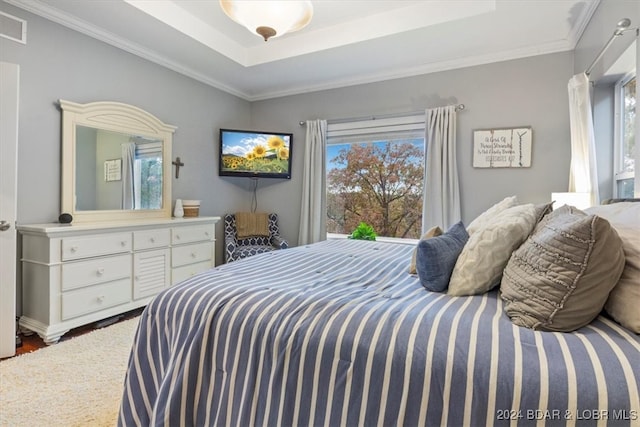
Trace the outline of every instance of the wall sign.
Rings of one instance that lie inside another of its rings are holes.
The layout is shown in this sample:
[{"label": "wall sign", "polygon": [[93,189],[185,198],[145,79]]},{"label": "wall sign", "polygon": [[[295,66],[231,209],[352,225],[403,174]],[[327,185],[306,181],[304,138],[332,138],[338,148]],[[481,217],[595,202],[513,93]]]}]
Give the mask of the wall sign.
[{"label": "wall sign", "polygon": [[108,182],[111,181],[117,181],[121,180],[122,159],[114,159],[112,160],[106,160],[104,163],[104,180]]},{"label": "wall sign", "polygon": [[482,168],[502,168],[507,167],[512,168],[531,167],[532,127],[522,127],[520,128],[513,128],[478,130],[474,131],[473,144],[473,167]]}]

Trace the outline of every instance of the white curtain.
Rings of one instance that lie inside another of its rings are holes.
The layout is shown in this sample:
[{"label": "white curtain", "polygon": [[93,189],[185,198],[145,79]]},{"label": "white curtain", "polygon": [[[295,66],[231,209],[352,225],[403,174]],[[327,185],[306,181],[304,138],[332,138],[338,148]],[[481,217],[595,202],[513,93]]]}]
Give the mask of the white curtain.
[{"label": "white curtain", "polygon": [[426,109],[425,160],[425,179],[423,193],[423,215],[422,226],[423,232],[434,226],[439,226],[445,231],[460,220],[461,215],[460,209],[459,183],[456,159],[456,105]]},{"label": "white curtain", "polygon": [[134,169],[136,144],[132,142],[121,144],[122,166],[122,209],[135,209],[136,206],[135,201],[135,179],[134,181],[135,174]]},{"label": "white curtain", "polygon": [[590,94],[589,80],[585,72],[572,77],[568,84],[571,139],[571,155],[569,185],[569,192],[589,193],[591,206],[599,205],[599,197],[595,150],[595,142]]},{"label": "white curtain", "polygon": [[298,244],[303,245],[320,241],[326,238],[325,222],[326,218],[326,189],[325,185],[326,165],[326,146],[327,124],[326,120],[308,120],[306,124],[306,138],[303,171],[303,183],[300,222]]}]

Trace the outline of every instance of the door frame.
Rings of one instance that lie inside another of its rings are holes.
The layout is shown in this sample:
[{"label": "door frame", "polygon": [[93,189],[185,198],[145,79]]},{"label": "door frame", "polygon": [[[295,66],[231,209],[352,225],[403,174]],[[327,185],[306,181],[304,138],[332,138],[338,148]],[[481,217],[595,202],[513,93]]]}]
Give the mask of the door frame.
[{"label": "door frame", "polygon": [[10,227],[6,230],[0,232],[0,357],[9,357],[15,355],[16,337],[16,261],[17,235],[16,231],[17,201],[17,157],[18,135],[19,93],[19,65],[4,62],[0,62],[0,192],[0,220],[6,221]]}]

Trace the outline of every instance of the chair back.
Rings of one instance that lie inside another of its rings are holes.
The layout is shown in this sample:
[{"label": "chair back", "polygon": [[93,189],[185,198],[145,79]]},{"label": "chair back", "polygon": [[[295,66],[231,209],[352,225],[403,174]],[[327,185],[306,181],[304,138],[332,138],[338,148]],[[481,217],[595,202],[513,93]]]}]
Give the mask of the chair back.
[{"label": "chair back", "polygon": [[231,238],[236,241],[236,245],[243,246],[270,245],[271,238],[274,236],[279,234],[279,228],[277,220],[277,214],[271,212],[268,216],[268,220],[269,236],[251,236],[243,238],[237,238],[237,232],[236,219],[235,214],[227,214],[224,216],[225,222],[225,238]]}]

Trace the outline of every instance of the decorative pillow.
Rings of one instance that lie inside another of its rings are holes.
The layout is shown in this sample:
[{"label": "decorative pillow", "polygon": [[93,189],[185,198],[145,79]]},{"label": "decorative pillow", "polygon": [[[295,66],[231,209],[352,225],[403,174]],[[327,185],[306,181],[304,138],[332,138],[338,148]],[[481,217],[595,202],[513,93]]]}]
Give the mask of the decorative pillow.
[{"label": "decorative pillow", "polygon": [[[442,230],[439,226],[435,226],[431,228],[421,236],[421,240],[425,240],[430,238],[439,236],[443,234]],[[417,245],[413,252],[411,261],[409,269],[409,274],[417,274],[416,265],[417,249]]]},{"label": "decorative pillow", "polygon": [[416,267],[421,284],[428,290],[435,292],[441,292],[446,290],[453,268],[461,251],[469,237],[462,222],[458,222],[442,235],[419,241],[417,249]]},{"label": "decorative pillow", "polygon": [[535,205],[536,215],[536,224],[540,222],[546,215],[553,211],[553,203],[555,202],[549,202],[547,203]]},{"label": "decorative pillow", "polygon": [[494,218],[496,214],[505,210],[518,204],[516,196],[511,196],[506,198],[492,206],[472,221],[467,228],[467,231],[470,236],[474,233],[479,229],[483,228],[486,224]]},{"label": "decorative pillow", "polygon": [[472,234],[457,260],[450,280],[448,294],[455,296],[472,295],[485,293],[499,284],[502,273],[513,251],[519,247],[531,233],[536,224],[536,208],[532,203],[509,208],[498,213]]},{"label": "decorative pillow", "polygon": [[535,329],[565,332],[573,331],[591,322],[601,311],[611,290],[617,282],[624,266],[624,256],[621,240],[607,220],[594,215],[588,215],[573,207],[565,205],[546,216],[537,226],[534,232],[520,248],[514,252],[505,269],[501,284],[501,297],[505,303],[504,308],[514,324]]},{"label": "decorative pillow", "polygon": [[640,203],[624,202],[588,208],[584,211],[590,214],[595,214],[609,221],[616,231],[621,239],[625,258],[625,265],[620,278],[618,282],[610,293],[604,308],[614,320],[637,334],[640,334]]}]

